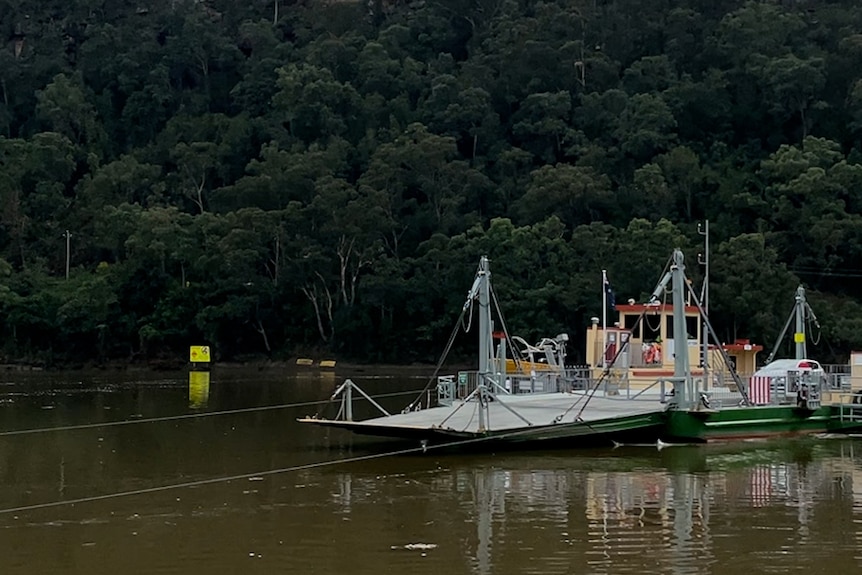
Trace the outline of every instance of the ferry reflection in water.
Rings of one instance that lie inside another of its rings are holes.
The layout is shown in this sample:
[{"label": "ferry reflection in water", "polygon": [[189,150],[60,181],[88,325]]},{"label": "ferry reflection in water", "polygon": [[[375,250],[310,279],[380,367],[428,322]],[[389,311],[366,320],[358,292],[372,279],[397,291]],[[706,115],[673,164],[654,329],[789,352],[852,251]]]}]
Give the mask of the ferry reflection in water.
[{"label": "ferry reflection in water", "polygon": [[[494,573],[726,573],[738,568],[760,573],[782,573],[800,569],[809,572],[857,572],[862,563],[862,466],[851,441],[807,440],[800,442],[738,446],[671,447],[658,454],[654,450],[627,448],[599,454],[594,452],[487,458],[472,466],[463,461],[424,472],[413,471],[372,477],[351,473],[337,475],[339,511],[348,515],[402,490],[403,503],[385,501],[412,516],[415,524],[444,523],[424,540],[403,548],[448,554],[442,547],[463,547],[462,561],[448,564],[447,572]],[[461,542],[446,541],[460,526],[464,526]],[[418,564],[410,570],[431,573]],[[421,507],[407,502],[423,499]],[[417,494],[427,488],[427,499]]]},{"label": "ferry reflection in water", "polygon": [[[862,441],[807,438],[803,440],[695,447],[635,447],[604,451],[451,455],[434,452],[338,464],[197,487],[0,515],[0,543],[4,574],[81,573],[100,575],[131,573],[233,574],[306,573],[325,575],[545,573],[555,574],[859,573],[862,567]],[[53,433],[0,436],[0,509],[66,498],[72,499],[388,452],[403,444],[361,442],[348,434],[293,423],[312,408],[306,407]],[[0,394],[0,421],[5,429],[44,427],[94,421],[232,409],[314,400],[334,385],[319,378],[292,379],[228,372],[214,375],[208,394],[189,384],[188,374],[131,384],[100,381],[44,384],[45,392],[35,393],[7,385]],[[392,381],[380,381],[378,394],[392,389]],[[422,387],[410,380],[403,389]]]}]

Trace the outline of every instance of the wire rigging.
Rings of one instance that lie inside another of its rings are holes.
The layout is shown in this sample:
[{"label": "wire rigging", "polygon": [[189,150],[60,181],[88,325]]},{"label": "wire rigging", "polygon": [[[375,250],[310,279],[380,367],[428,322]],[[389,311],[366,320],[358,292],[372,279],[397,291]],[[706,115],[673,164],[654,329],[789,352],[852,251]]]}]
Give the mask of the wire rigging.
[{"label": "wire rigging", "polygon": [[[438,361],[433,372],[424,388],[419,393],[416,399],[405,407],[403,412],[407,412],[415,410],[421,403],[422,399],[429,390],[436,380],[442,367],[450,352],[458,333],[459,328],[463,327],[465,333],[470,331],[472,324],[473,297],[469,297],[462,307],[460,315],[456,321],[445,348]],[[478,268],[476,273],[477,277],[482,268]],[[467,321],[465,325],[464,319],[466,315]]]},{"label": "wire rigging", "polygon": [[[638,317],[631,329],[627,330],[628,334],[624,344],[619,346],[611,360],[609,365],[606,365],[602,373],[587,394],[580,397],[568,408],[563,413],[554,419],[555,424],[562,421],[564,417],[574,409],[581,401],[586,399],[575,417],[576,421],[582,421],[581,416],[598,389],[610,374],[610,369],[623,352],[630,344],[632,336],[634,332],[642,321],[646,323],[645,318],[649,310],[647,305],[644,309]],[[670,268],[673,261],[673,255],[667,261],[659,278],[663,278]],[[603,358],[606,351],[607,350],[603,350]],[[590,428],[589,424],[584,423]]]},{"label": "wire rigging", "polygon": [[520,369],[521,364],[525,359],[521,353],[516,347],[510,335],[510,333],[495,291],[492,286],[490,290],[491,298],[502,328],[508,348],[512,351],[513,360]]},{"label": "wire rigging", "polygon": [[317,462],[250,473],[198,480],[92,496],[66,500],[59,500],[8,508],[0,509],[0,515],[94,502],[155,493],[171,490],[223,483],[239,480],[270,476],[292,472],[316,469],[335,465],[353,463],[403,455],[422,453],[433,450],[453,448],[490,441],[497,441],[535,432],[531,429],[520,429],[512,432],[435,444],[428,444],[424,442],[421,446],[380,453]]},{"label": "wire rigging", "polygon": [[[126,425],[172,421],[227,415],[285,409],[317,405],[328,403],[330,399],[274,405],[199,413],[149,418],[143,418],[106,422],[38,428],[0,431],[0,437],[15,436],[40,433],[67,431],[112,427]],[[371,396],[376,399],[380,398],[401,396],[416,393],[416,389],[411,391],[395,392]]]},{"label": "wire rigging", "polygon": [[[811,343],[815,346],[819,345],[821,339],[822,331],[821,327],[818,321],[809,307],[807,305],[809,314],[806,314],[806,318],[808,327],[808,333],[812,334]],[[817,327],[816,337],[813,335],[814,331],[813,327]]]},{"label": "wire rigging", "polygon": [[421,402],[423,397],[435,381],[451,349],[463,320],[467,308],[462,308],[461,313],[451,333],[443,353],[437,363],[434,370],[422,390],[420,390],[418,395],[404,410],[405,412],[414,410]]}]

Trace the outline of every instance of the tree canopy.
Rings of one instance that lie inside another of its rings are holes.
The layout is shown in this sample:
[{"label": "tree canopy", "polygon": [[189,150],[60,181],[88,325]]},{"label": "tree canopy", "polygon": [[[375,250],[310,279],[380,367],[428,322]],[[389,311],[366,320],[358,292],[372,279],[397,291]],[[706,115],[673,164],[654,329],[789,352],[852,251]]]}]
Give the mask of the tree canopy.
[{"label": "tree canopy", "polygon": [[629,0],[261,0],[49,1],[0,0],[0,354],[8,361],[53,363],[181,357],[189,344],[209,344],[219,359],[280,358],[314,350],[361,362],[432,360],[452,329],[479,256],[488,254],[510,326],[527,339],[567,330],[576,341],[601,306],[601,270],[605,268],[618,296],[639,298],[652,289],[673,247],[685,249],[691,278],[702,281],[700,222],[711,222],[711,319],[726,340],[742,337],[770,345],[782,326],[797,284],[805,285],[823,326],[824,360],[845,361],[849,350],[862,348],[859,279],[862,275],[862,33],[862,6],[851,0]]}]

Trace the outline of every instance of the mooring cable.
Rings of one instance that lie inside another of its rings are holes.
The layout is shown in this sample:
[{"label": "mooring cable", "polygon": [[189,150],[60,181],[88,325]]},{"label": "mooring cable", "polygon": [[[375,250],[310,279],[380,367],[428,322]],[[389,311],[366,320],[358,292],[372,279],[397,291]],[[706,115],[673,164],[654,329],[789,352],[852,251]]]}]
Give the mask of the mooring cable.
[{"label": "mooring cable", "polygon": [[71,505],[149,494],[176,489],[188,488],[275,475],[319,468],[342,464],[353,463],[401,455],[407,455],[439,449],[458,447],[493,440],[499,440],[534,432],[530,429],[524,429],[506,433],[472,438],[437,444],[427,444],[423,442],[421,446],[380,453],[316,462],[294,466],[251,473],[205,479],[99,495],[66,500],[53,501],[0,509],[0,515]]},{"label": "mooring cable", "polygon": [[[106,422],[27,429],[0,431],[0,437],[52,432],[80,430],[146,423],[153,423],[227,415],[311,406],[328,403],[328,399],[312,401],[234,409],[217,411],[148,418],[140,418]],[[371,396],[376,399],[381,398],[415,394],[416,390],[396,392]]]}]

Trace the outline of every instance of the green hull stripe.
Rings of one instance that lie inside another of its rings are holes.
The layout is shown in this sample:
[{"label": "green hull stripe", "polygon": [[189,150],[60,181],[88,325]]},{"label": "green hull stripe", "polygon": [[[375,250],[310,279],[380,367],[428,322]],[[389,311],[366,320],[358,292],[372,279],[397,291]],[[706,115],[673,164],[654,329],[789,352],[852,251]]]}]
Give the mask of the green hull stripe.
[{"label": "green hull stripe", "polygon": [[829,421],[831,418],[827,416],[813,416],[808,418],[792,419],[784,418],[752,419],[740,420],[705,422],[705,426],[710,427],[740,426],[747,425],[755,425],[779,423],[790,424],[801,424],[816,421]]}]

